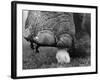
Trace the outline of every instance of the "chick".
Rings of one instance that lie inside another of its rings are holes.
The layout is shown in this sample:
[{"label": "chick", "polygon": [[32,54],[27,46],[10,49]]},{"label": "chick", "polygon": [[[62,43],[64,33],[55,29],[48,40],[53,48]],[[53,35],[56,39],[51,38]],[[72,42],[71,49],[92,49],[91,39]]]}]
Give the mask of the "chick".
[{"label": "chick", "polygon": [[43,30],[39,32],[38,32],[37,36],[33,39],[37,41],[37,42],[41,44],[45,44],[50,45],[55,44],[55,37],[53,33],[54,32],[52,32],[48,30]]},{"label": "chick", "polygon": [[70,63],[70,59],[71,61],[69,53],[64,49],[61,49],[57,51],[56,58],[58,62],[58,63],[62,64],[66,63],[64,64]]},{"label": "chick", "polygon": [[72,37],[68,34],[62,34],[61,36],[60,34],[58,41],[57,42],[57,46],[59,46],[59,48],[70,48],[72,45]]}]

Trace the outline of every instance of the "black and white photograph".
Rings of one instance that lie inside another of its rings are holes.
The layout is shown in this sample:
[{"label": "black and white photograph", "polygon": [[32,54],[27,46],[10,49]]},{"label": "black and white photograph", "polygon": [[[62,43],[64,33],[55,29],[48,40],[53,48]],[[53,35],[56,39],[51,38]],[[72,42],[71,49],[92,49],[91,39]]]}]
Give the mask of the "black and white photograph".
[{"label": "black and white photograph", "polygon": [[11,21],[13,22],[13,26],[16,26],[16,29],[14,33],[17,35],[16,38],[16,48],[16,52],[12,53],[13,61],[11,62],[15,62],[13,66],[12,73],[15,78],[18,77],[35,77],[42,76],[46,77],[47,74],[47,76],[58,75],[68,75],[79,74],[96,73],[97,71],[96,64],[97,66],[96,60],[97,56],[96,47],[96,20],[96,7],[94,6],[74,6],[68,5],[64,6],[59,4],[48,4],[36,3],[32,3],[28,4],[27,2],[25,3],[16,2],[11,4],[13,4],[13,11],[15,10],[12,15],[17,15],[12,20],[16,19],[15,21]]},{"label": "black and white photograph", "polygon": [[[23,27],[23,48],[23,69],[33,69],[44,68],[48,68],[71,67],[90,66],[91,64],[90,55],[91,57],[91,43],[90,45],[91,37],[91,14],[87,13],[79,13],[61,12],[54,12],[46,11],[26,10],[28,11],[23,10],[23,15],[22,13],[23,19]],[[26,20],[24,20],[26,15],[26,11],[27,12],[27,16]]]}]

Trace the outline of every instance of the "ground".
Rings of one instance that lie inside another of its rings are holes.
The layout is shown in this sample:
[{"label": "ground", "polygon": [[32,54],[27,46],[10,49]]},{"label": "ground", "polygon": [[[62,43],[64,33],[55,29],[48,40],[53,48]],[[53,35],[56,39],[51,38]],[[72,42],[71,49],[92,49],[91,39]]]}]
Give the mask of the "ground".
[{"label": "ground", "polygon": [[[42,46],[39,50],[40,50],[40,53],[35,53],[30,47],[28,42],[25,42],[28,44],[23,44],[23,69],[36,69],[40,68],[38,69],[43,68],[52,68],[67,67],[76,67],[83,66],[81,67],[85,66],[89,66],[90,64],[90,56],[88,56],[82,57],[84,56],[71,57],[71,62],[67,64],[61,64],[57,63],[57,61],[55,57],[57,49],[57,48],[51,47],[47,47],[43,48]],[[79,52],[78,54],[80,54]]]}]

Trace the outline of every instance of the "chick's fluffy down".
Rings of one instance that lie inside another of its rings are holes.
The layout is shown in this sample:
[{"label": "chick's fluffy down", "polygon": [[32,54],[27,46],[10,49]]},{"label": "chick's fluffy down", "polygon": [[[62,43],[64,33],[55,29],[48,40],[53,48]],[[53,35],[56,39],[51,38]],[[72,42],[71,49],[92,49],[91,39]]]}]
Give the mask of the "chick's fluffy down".
[{"label": "chick's fluffy down", "polygon": [[56,60],[57,58],[58,63],[64,64],[65,63],[70,63],[70,57],[69,53],[65,50],[58,50],[56,56]]},{"label": "chick's fluffy down", "polygon": [[72,37],[68,34],[62,34],[62,36],[61,34],[57,43],[58,46],[63,47],[67,47],[67,48],[72,46]]},{"label": "chick's fluffy down", "polygon": [[50,45],[55,43],[55,38],[53,32],[52,32],[48,30],[45,30],[38,32],[37,36],[35,38],[39,43],[46,44]]}]

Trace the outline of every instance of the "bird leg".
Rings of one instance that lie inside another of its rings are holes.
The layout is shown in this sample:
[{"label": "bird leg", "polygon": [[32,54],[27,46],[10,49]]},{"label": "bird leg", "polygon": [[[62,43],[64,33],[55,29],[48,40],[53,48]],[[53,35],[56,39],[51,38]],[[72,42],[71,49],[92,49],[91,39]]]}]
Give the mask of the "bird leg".
[{"label": "bird leg", "polygon": [[41,46],[36,45],[36,53],[39,53],[39,47]]}]

